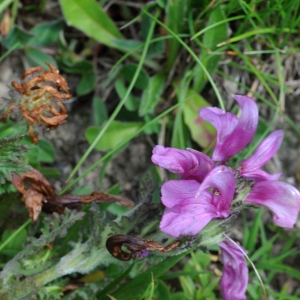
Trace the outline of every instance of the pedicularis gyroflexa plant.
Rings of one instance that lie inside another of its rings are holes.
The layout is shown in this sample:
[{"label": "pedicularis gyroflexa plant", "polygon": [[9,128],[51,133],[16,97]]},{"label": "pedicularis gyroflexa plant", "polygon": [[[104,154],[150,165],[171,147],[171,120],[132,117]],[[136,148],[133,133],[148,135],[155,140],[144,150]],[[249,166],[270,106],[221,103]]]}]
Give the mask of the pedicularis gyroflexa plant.
[{"label": "pedicularis gyroflexa plant", "polygon": [[[228,238],[230,225],[238,216],[241,211],[254,205],[263,206],[272,211],[274,223],[280,227],[293,228],[300,209],[300,194],[294,187],[287,183],[279,181],[281,174],[269,174],[260,168],[279,150],[284,135],[282,130],[274,131],[260,143],[253,155],[245,159],[235,168],[227,166],[230,158],[245,148],[252,139],[256,131],[258,122],[258,110],[254,100],[246,96],[236,95],[235,99],[241,108],[241,118],[218,108],[207,107],[200,109],[199,114],[202,119],[211,123],[218,131],[216,145],[211,158],[204,154],[192,149],[184,150],[164,147],[159,145],[153,149],[152,162],[157,165],[181,176],[180,180],[169,180],[161,186],[161,203],[152,204],[152,192],[148,189],[138,204],[122,216],[111,222],[104,222],[104,216],[94,204],[89,212],[69,211],[66,207],[71,204],[105,203],[112,202],[132,208],[133,203],[129,200],[99,192],[83,196],[66,195],[58,196],[47,181],[38,171],[32,170],[20,175],[6,176],[23,196],[23,201],[34,221],[38,219],[42,209],[52,213],[51,217],[45,219],[42,237],[33,240],[4,267],[0,275],[0,299],[17,299],[36,294],[45,284],[70,273],[88,273],[98,265],[121,264],[132,259],[140,260],[179,255],[189,250],[217,243],[221,248],[224,267],[221,283],[221,289],[224,299],[244,299],[248,281],[248,270],[244,256],[248,252]],[[8,108],[3,118],[5,121],[10,112],[15,111],[22,114],[28,122],[30,135],[33,142],[37,143],[37,137],[33,131],[33,125],[41,123],[52,130],[64,122],[67,116],[62,100],[70,97],[66,81],[61,77],[53,66],[49,64],[49,72],[39,67],[31,69],[24,73],[20,84],[14,83],[13,86],[18,90],[17,101]],[[60,238],[64,238],[70,226],[82,220],[87,213],[90,220],[88,232],[80,234],[79,241],[73,243],[70,252],[55,260],[47,261],[45,247]],[[1,153],[9,155],[10,173],[20,173],[29,169],[18,161],[19,154],[13,141],[0,142]],[[38,73],[31,79],[27,76]]]},{"label": "pedicularis gyroflexa plant", "polygon": [[[229,159],[240,151],[253,139],[258,123],[258,110],[254,100],[246,96],[237,95],[233,98],[238,102],[242,112],[239,119],[234,115],[221,109],[208,107],[200,109],[199,114],[201,118],[211,123],[217,130],[217,139],[215,148],[211,158],[204,154],[192,149],[183,150],[156,146],[153,151],[152,162],[174,173],[180,174],[182,178],[178,180],[170,180],[163,184],[161,191],[161,201],[166,207],[159,228],[165,233],[175,238],[183,236],[195,236],[216,220],[225,220],[234,214],[236,216],[242,210],[254,205],[266,207],[273,212],[273,220],[276,225],[287,228],[292,228],[297,220],[300,207],[300,195],[297,189],[287,183],[278,181],[282,173],[272,175],[260,169],[276,153],[280,146],[284,135],[282,130],[275,131],[262,141],[252,156],[243,160],[237,168],[231,168],[227,166]],[[226,239],[224,234],[219,243],[224,264],[224,270],[221,282],[221,288],[224,299],[244,299],[248,280],[248,271],[243,253],[247,253],[241,247]],[[228,231],[224,229],[224,233]]]}]

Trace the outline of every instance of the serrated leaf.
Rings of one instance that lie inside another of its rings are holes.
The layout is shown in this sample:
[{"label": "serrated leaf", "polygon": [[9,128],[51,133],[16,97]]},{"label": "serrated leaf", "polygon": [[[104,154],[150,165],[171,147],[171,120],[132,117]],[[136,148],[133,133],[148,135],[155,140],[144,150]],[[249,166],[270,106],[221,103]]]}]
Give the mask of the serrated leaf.
[{"label": "serrated leaf", "polygon": [[144,90],[139,110],[139,114],[140,116],[144,116],[147,114],[153,114],[155,107],[159,101],[160,97],[161,92],[162,93],[166,78],[167,77],[163,74],[157,74],[150,78],[147,88]]},{"label": "serrated leaf", "polygon": [[[103,135],[99,142],[96,144],[95,148],[101,151],[106,151],[112,149],[122,142],[128,139],[139,129],[143,126],[143,123],[126,123],[115,121],[114,120]],[[102,127],[93,126],[88,128],[85,133],[85,136],[89,143],[93,143],[93,142],[98,135]]]},{"label": "serrated leaf", "polygon": [[118,45],[114,43],[114,39],[122,39],[122,36],[114,23],[107,15],[96,1],[92,0],[60,0],[62,10],[67,22],[71,26],[73,26],[82,31],[99,42],[111,47],[118,48]]},{"label": "serrated leaf", "polygon": [[196,91],[189,89],[185,98],[189,99],[182,103],[184,119],[185,124],[187,125],[191,133],[193,140],[199,145],[203,148],[208,147],[214,140],[216,136],[216,130],[211,124],[207,122],[202,120],[199,116],[198,112],[200,108],[210,106],[210,104],[203,99]]}]

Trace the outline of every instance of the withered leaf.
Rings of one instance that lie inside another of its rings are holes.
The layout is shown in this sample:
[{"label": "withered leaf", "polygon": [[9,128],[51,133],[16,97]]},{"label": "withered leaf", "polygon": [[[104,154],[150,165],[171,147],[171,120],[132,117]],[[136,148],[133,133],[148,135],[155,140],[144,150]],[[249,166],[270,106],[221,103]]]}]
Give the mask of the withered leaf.
[{"label": "withered leaf", "polygon": [[63,215],[65,207],[72,208],[77,208],[79,204],[89,204],[93,202],[100,203],[113,203],[130,208],[134,206],[134,202],[128,199],[118,196],[112,195],[102,192],[95,191],[90,194],[80,196],[68,194],[58,196],[55,192],[50,184],[44,176],[38,171],[34,169],[22,174],[21,176],[14,174],[12,179],[12,183],[17,190],[23,195],[22,199],[29,213],[30,217],[33,221],[36,221],[41,210],[52,213],[53,211]]}]

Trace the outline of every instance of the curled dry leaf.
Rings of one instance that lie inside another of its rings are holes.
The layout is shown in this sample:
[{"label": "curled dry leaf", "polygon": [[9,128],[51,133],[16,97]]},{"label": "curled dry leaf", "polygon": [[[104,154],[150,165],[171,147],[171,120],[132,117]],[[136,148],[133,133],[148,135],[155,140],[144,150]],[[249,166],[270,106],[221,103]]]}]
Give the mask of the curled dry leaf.
[{"label": "curled dry leaf", "polygon": [[30,136],[33,143],[37,143],[38,139],[33,130],[33,124],[43,124],[50,129],[54,129],[64,122],[68,115],[65,106],[60,102],[71,97],[68,85],[64,77],[60,75],[58,70],[51,63],[46,63],[50,70],[46,70],[40,66],[31,68],[25,72],[21,78],[21,85],[13,80],[12,85],[19,94],[11,101],[13,102],[6,111],[2,117],[2,121],[5,122],[9,114],[14,110],[18,109],[18,112],[27,120]]},{"label": "curled dry leaf", "polygon": [[55,212],[63,214],[65,207],[72,208],[77,208],[79,204],[88,204],[93,202],[100,203],[115,203],[122,206],[130,207],[134,207],[134,202],[125,198],[101,192],[97,192],[95,191],[90,194],[80,196],[68,194],[59,196],[57,195],[48,181],[39,171],[33,169],[21,175],[13,174],[12,183],[17,190],[23,195],[22,200],[28,210],[30,218],[34,221],[36,221],[41,211],[42,210],[50,213]]},{"label": "curled dry leaf", "polygon": [[[167,252],[172,250],[178,247],[182,242],[178,240],[174,242],[167,246],[164,246],[153,240],[150,240],[123,235],[116,235],[107,239],[106,246],[111,255],[120,260],[124,261],[128,261],[132,258],[139,257],[141,258],[147,256],[149,251],[154,251]],[[122,247],[126,247],[130,252],[127,252],[122,249]]]}]

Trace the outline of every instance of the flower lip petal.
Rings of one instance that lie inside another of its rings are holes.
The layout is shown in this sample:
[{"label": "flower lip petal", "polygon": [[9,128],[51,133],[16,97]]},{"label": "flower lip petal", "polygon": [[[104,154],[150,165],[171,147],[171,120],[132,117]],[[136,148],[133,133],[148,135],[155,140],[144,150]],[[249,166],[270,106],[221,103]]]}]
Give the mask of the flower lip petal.
[{"label": "flower lip petal", "polygon": [[167,208],[163,215],[160,225],[160,229],[165,233],[175,238],[184,235],[189,235],[193,236],[198,234],[215,216],[215,214],[211,212],[199,209],[202,207],[191,206],[193,205],[188,205],[184,207],[186,211],[184,212],[180,211],[180,207],[176,206],[172,208]]},{"label": "flower lip petal", "polygon": [[296,222],[300,209],[300,193],[296,188],[289,184],[284,182],[278,181],[268,181],[267,183],[263,181],[255,183],[255,184],[250,193],[246,196],[245,202],[248,202],[267,207],[269,209],[273,212],[273,220],[276,225],[282,227],[288,228],[292,228]]},{"label": "flower lip petal", "polygon": [[255,151],[249,158],[242,161],[239,169],[241,174],[247,176],[247,173],[249,173],[259,169],[261,167],[269,160],[271,159],[278,150],[279,149],[283,139],[284,135],[284,131],[282,130],[277,130],[273,132],[261,142]]},{"label": "flower lip petal", "polygon": [[185,202],[187,202],[195,200],[194,197],[195,193],[199,187],[199,183],[197,181],[193,180],[169,180],[162,185],[161,191],[162,195],[161,200],[162,202],[165,206],[170,208],[176,205],[179,205]]},{"label": "flower lip petal", "polygon": [[163,203],[167,208],[164,213],[160,225],[161,230],[173,237],[177,237],[181,235],[196,235],[214,218],[225,218],[229,216],[230,212],[229,205],[230,207],[230,202],[225,204],[221,201],[214,201],[215,196],[211,191],[207,190],[202,191],[198,198],[194,198],[200,184],[194,180],[170,180],[163,184],[161,191],[163,195],[161,199]]}]

